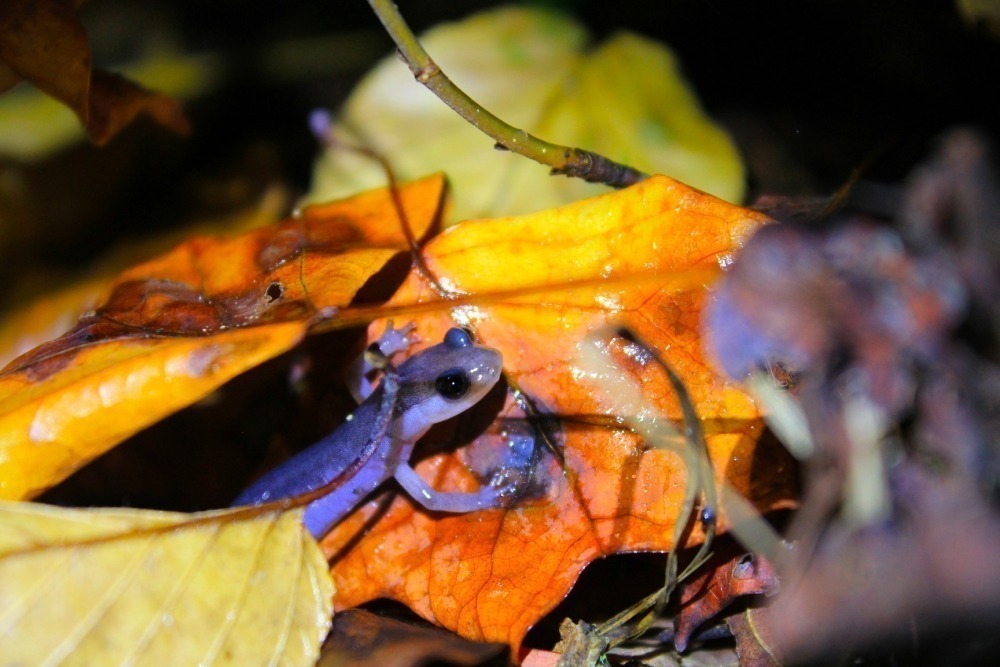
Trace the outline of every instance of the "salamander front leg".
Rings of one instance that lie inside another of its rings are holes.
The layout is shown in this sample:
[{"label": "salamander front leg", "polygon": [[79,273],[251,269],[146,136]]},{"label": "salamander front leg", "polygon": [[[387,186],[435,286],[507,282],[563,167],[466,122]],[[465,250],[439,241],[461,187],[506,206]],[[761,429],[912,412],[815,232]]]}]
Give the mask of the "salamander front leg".
[{"label": "salamander front leg", "polygon": [[[387,359],[400,352],[404,352],[412,345],[420,341],[419,337],[415,333],[415,323],[411,322],[399,329],[394,328],[392,319],[389,319],[378,341],[369,346],[369,350],[375,347],[382,357]],[[370,396],[374,389],[374,385],[370,377],[378,369],[370,363],[369,355],[366,353],[359,356],[346,372],[348,388],[357,403],[361,403]]]}]

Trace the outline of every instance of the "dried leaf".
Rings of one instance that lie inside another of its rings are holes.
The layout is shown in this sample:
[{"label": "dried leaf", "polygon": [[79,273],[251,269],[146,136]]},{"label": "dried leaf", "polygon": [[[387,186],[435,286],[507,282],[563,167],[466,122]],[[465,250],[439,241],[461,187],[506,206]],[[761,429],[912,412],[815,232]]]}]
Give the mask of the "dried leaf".
[{"label": "dried leaf", "polygon": [[772,638],[766,624],[767,618],[767,610],[751,608],[740,614],[731,617],[726,621],[737,642],[736,648],[742,667],[778,667],[782,664]]},{"label": "dried leaf", "polygon": [[474,666],[499,657],[507,647],[502,645],[471,642],[438,628],[418,625],[380,616],[364,610],[348,610],[337,615],[333,630],[323,648],[318,667],[333,667],[344,665],[355,667],[408,667],[432,663],[445,662],[449,664]]},{"label": "dried leaf", "polygon": [[324,558],[301,524],[301,511],[251,513],[232,510],[192,515],[133,510],[72,510],[42,505],[0,502],[0,652],[5,664],[268,665],[313,665],[330,624],[332,588]]},{"label": "dried leaf", "polygon": [[[511,509],[450,516],[418,513],[406,499],[399,499],[334,566],[339,605],[350,606],[382,595],[400,600],[425,617],[470,638],[509,642],[516,650],[525,632],[563,598],[587,562],[616,552],[670,549],[674,524],[684,492],[686,472],[674,452],[652,450],[616,424],[609,403],[576,365],[577,347],[589,331],[614,323],[628,326],[663,355],[683,379],[703,420],[716,472],[764,510],[789,499],[788,464],[777,451],[754,449],[761,422],[751,398],[709,370],[701,351],[699,320],[707,284],[750,232],[768,220],[760,214],[728,204],[664,177],[654,177],[632,188],[535,215],[462,223],[428,243],[424,254],[431,271],[452,290],[481,296],[473,304],[451,308],[451,317],[420,317],[416,326],[424,341],[437,341],[454,321],[474,328],[482,342],[503,352],[505,373],[549,415],[559,418],[549,422],[565,461],[565,472],[553,455],[543,454],[526,495]],[[516,465],[515,422],[501,420],[495,431],[456,453],[431,456],[417,468],[439,490],[467,490]],[[606,351],[643,388],[643,397],[675,420],[681,411],[665,377],[612,347]],[[377,505],[372,503],[328,535],[323,547],[334,554],[360,530]],[[400,304],[437,300],[434,291],[413,274],[390,302]],[[700,529],[694,528],[690,544],[700,540]],[[494,300],[481,295],[501,292]]]},{"label": "dried leaf", "polygon": [[682,607],[674,621],[675,630],[674,644],[679,652],[685,651],[695,631],[705,622],[713,618],[723,611],[739,597],[749,595],[770,595],[777,592],[779,584],[776,572],[766,559],[747,554],[735,556],[709,568],[694,580],[683,582]]},{"label": "dried leaf", "polygon": [[176,230],[140,238],[131,238],[109,249],[84,272],[74,278],[71,285],[34,300],[16,295],[11,298],[16,303],[22,303],[21,307],[5,315],[0,322],[0,367],[5,366],[16,357],[60,335],[74,326],[81,316],[101,305],[117,275],[123,270],[161,254],[187,239],[197,235],[232,235],[258,228],[276,224],[288,208],[289,195],[283,187],[275,186],[264,192],[256,202],[229,215],[200,220]]},{"label": "dried leaf", "polygon": [[85,124],[89,113],[88,104],[91,60],[89,43],[86,32],[78,17],[74,3],[58,0],[5,0],[0,6],[0,61],[21,78],[29,80],[42,91],[69,106]]},{"label": "dried leaf", "polygon": [[181,135],[189,133],[190,125],[179,103],[171,97],[150,90],[117,74],[94,70],[91,77],[91,87],[89,101],[89,112],[86,124],[87,135],[96,145],[102,145],[119,132],[141,114],[149,117],[161,126]]},{"label": "dried leaf", "polygon": [[[103,306],[82,318],[73,330],[11,362],[0,374],[0,497],[15,499],[35,495],[138,430],[203,397],[234,376],[296,345],[316,315],[348,304],[360,287],[391,258],[407,247],[392,196],[383,189],[305,211],[298,218],[231,238],[196,237],[158,258],[122,273],[110,286]],[[398,193],[413,233],[421,237],[435,220],[443,191],[443,178],[436,176],[402,187]]]},{"label": "dried leaf", "polygon": [[25,79],[47,94],[65,104],[77,115],[92,141],[102,145],[140,114],[147,115],[162,126],[181,134],[189,132],[188,122],[179,104],[169,97],[150,91],[120,76],[92,69],[90,47],[86,32],[77,15],[77,6],[82,3],[65,0],[5,0],[0,6],[0,90],[5,90],[21,79]]},{"label": "dried leaf", "polygon": [[[623,32],[588,52],[584,28],[564,16],[536,9],[502,8],[429,30],[420,40],[449,77],[476,100],[509,123],[553,142],[585,148],[651,173],[667,173],[698,188],[735,202],[743,196],[744,176],[740,158],[728,136],[705,116],[682,78],[673,55],[663,45]],[[357,87],[340,113],[332,134],[338,140],[317,167],[309,201],[339,196],[385,183],[380,165],[343,147],[364,145],[387,157],[400,178],[408,178],[442,168],[452,181],[455,195],[449,220],[521,214],[562,205],[605,192],[602,186],[564,178],[545,178],[544,168],[513,154],[488,151],[489,140],[416,82],[397,57],[385,58]]]}]

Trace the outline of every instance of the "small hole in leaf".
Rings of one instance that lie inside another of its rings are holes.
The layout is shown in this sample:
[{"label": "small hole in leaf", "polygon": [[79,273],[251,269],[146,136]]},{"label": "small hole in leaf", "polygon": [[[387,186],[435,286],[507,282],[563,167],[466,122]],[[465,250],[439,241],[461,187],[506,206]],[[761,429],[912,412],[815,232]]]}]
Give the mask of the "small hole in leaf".
[{"label": "small hole in leaf", "polygon": [[284,288],[280,282],[275,281],[268,285],[265,291],[265,298],[267,303],[269,304],[279,299],[283,296]]}]

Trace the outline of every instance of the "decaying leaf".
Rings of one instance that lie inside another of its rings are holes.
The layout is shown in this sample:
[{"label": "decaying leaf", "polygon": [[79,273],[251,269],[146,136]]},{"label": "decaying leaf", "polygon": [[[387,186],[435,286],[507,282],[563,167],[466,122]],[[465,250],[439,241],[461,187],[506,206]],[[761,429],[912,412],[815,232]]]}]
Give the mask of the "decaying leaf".
[{"label": "decaying leaf", "polygon": [[742,667],[779,667],[782,663],[778,652],[766,624],[767,618],[767,609],[752,608],[731,617],[727,621],[729,627],[736,640],[736,649]]},{"label": "decaying leaf", "polygon": [[353,608],[338,614],[332,632],[324,645],[318,667],[408,667],[430,663],[445,662],[452,665],[479,665],[489,660],[501,664],[500,657],[506,649],[505,645],[471,642],[439,628],[405,622]]},{"label": "decaying leaf", "polygon": [[193,236],[216,235],[230,236],[278,223],[287,211],[290,197],[284,188],[276,186],[267,189],[259,198],[248,206],[221,217],[199,219],[176,230],[140,238],[132,238],[107,250],[68,286],[45,294],[42,298],[14,296],[11,301],[24,304],[6,313],[0,321],[0,368],[15,358],[71,329],[84,314],[100,306],[116,276],[126,269],[160,255]]},{"label": "decaying leaf", "polygon": [[[502,8],[430,30],[420,41],[449,77],[486,108],[513,125],[560,144],[585,148],[649,173],[669,173],[677,179],[733,202],[742,198],[744,174],[740,158],[728,136],[705,116],[681,77],[676,59],[664,46],[630,33],[620,33],[588,52],[585,29],[566,17],[536,9]],[[544,177],[544,168],[513,154],[489,151],[489,140],[416,82],[406,67],[393,56],[386,59],[360,83],[342,110],[333,131],[334,144],[318,165],[309,201],[324,200],[385,183],[381,165],[344,147],[363,145],[388,157],[399,178],[410,178],[439,169],[446,171],[455,189],[449,220],[522,214],[561,205],[604,192],[603,187],[574,179]]]},{"label": "decaying leaf", "polygon": [[16,360],[0,376],[0,496],[10,499],[31,497],[68,476],[72,472],[138,430],[202,398],[234,376],[294,346],[306,332],[304,323],[292,322],[220,333],[207,337],[160,337],[108,338],[92,343],[86,341],[28,359],[23,366]]},{"label": "decaying leaf", "polygon": [[722,563],[715,563],[696,578],[683,584],[682,607],[675,618],[674,644],[679,652],[685,651],[695,631],[705,622],[715,617],[739,597],[747,595],[772,595],[778,591],[779,584],[776,572],[767,560],[750,554],[736,555]]},{"label": "decaying leaf", "polygon": [[0,653],[4,664],[262,665],[313,665],[330,624],[332,588],[325,559],[301,524],[301,512],[231,510],[193,515],[133,510],[74,510],[27,503],[0,502]]},{"label": "decaying leaf", "polygon": [[189,131],[188,122],[177,102],[170,98],[150,91],[122,77],[91,68],[90,47],[86,32],[77,15],[77,9],[83,0],[5,0],[0,6],[0,92],[25,79],[75,112],[93,142],[103,144],[138,115],[145,114],[164,127],[183,134]]},{"label": "decaying leaf", "polygon": [[[300,340],[315,317],[347,305],[367,280],[407,245],[393,197],[383,189],[323,206],[306,208],[297,218],[230,238],[196,237],[158,258],[124,272],[107,287],[102,306],[82,318],[74,329],[12,361],[0,374],[0,497],[15,499],[35,495],[138,430],[203,397],[235,375],[285,351]],[[414,235],[421,237],[436,219],[443,191],[443,177],[435,176],[399,188],[398,197]]]},{"label": "decaying leaf", "polygon": [[91,74],[89,97],[89,110],[86,122],[87,136],[98,145],[104,144],[140,115],[145,115],[161,126],[186,135],[190,130],[188,121],[181,107],[173,98],[148,89],[120,75],[95,69]]},{"label": "decaying leaf", "polygon": [[[454,306],[449,316],[420,317],[416,328],[424,341],[438,341],[454,322],[473,328],[481,341],[502,351],[506,377],[534,402],[565,464],[549,453],[509,403],[494,430],[457,453],[434,455],[417,468],[439,490],[469,490],[499,474],[520,474],[538,456],[531,481],[513,508],[453,516],[425,514],[399,498],[346,554],[339,552],[378,507],[371,503],[328,536],[323,547],[338,557],[334,569],[339,605],[348,606],[381,596],[398,599],[425,617],[470,638],[509,642],[516,650],[525,632],[561,600],[586,564],[600,556],[625,551],[669,549],[687,475],[675,453],[650,449],[615,421],[617,416],[576,363],[578,347],[588,332],[613,324],[625,325],[664,356],[686,384],[703,421],[716,472],[763,510],[780,505],[790,494],[787,463],[776,451],[754,449],[762,425],[751,398],[712,372],[702,356],[699,323],[706,286],[748,234],[768,220],[760,214],[730,205],[664,177],[654,177],[630,189],[529,216],[465,222],[430,241],[423,256],[442,284],[460,294],[479,294],[474,304]],[[643,390],[643,397],[674,420],[681,412],[665,378],[612,344],[606,351]],[[412,275],[390,302],[398,305],[439,299],[418,275]],[[701,539],[695,526],[690,543]]]}]

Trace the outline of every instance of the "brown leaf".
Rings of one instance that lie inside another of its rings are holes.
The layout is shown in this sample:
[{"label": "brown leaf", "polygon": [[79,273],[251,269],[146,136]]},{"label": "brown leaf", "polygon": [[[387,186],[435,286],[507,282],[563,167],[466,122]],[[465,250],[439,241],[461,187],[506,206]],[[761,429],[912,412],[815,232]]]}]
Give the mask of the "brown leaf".
[{"label": "brown leaf", "polygon": [[751,595],[770,595],[776,593],[779,585],[776,572],[766,559],[748,554],[735,556],[718,565],[709,565],[703,574],[683,584],[682,607],[674,621],[675,630],[674,644],[678,651],[684,652],[693,634],[702,624],[718,615],[740,596]]},{"label": "brown leaf", "polygon": [[162,126],[180,134],[189,132],[189,124],[179,104],[171,98],[151,91],[118,75],[92,69],[89,40],[76,11],[77,3],[66,0],[4,0],[0,5],[0,93],[23,79],[69,107],[79,118],[91,140],[98,145],[104,144],[139,115],[146,115]]},{"label": "brown leaf", "polygon": [[171,97],[147,89],[142,86],[119,75],[95,69],[92,73],[89,103],[89,116],[85,124],[88,136],[96,145],[102,145],[129,124],[139,115],[146,115],[158,124],[178,134],[185,135],[190,132],[190,125],[179,103]]},{"label": "brown leaf", "polygon": [[736,648],[741,667],[778,667],[782,664],[767,626],[767,610],[751,608],[726,620],[728,625],[736,640]]},{"label": "brown leaf", "polygon": [[355,667],[407,667],[442,662],[458,665],[479,665],[487,661],[494,662],[507,649],[504,645],[471,642],[449,632],[433,627],[404,622],[357,609],[344,611],[336,616],[333,630],[323,647],[318,667],[333,667],[343,665]]},{"label": "brown leaf", "polygon": [[73,3],[63,0],[4,0],[0,5],[0,59],[18,76],[31,82],[42,91],[69,106],[86,125],[89,114],[88,105],[91,61],[89,41]]}]

